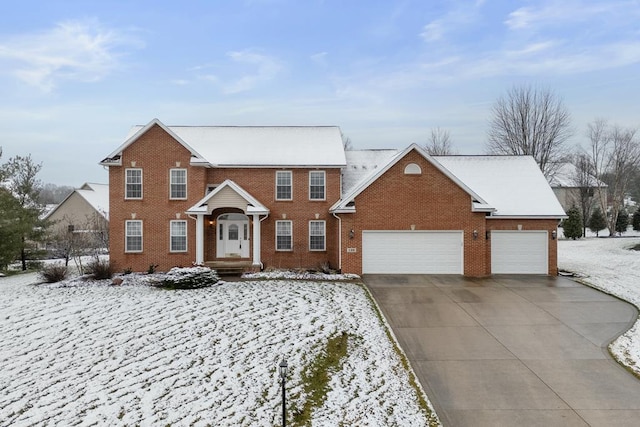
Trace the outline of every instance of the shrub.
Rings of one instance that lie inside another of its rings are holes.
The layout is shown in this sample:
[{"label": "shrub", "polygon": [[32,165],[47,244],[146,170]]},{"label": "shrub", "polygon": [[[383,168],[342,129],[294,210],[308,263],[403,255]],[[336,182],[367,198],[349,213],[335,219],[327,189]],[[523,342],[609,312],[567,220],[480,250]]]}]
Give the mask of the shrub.
[{"label": "shrub", "polygon": [[47,283],[54,283],[59,282],[63,280],[67,277],[68,272],[66,266],[61,263],[51,263],[53,264],[48,264],[43,267],[40,272],[40,277]]},{"label": "shrub", "polygon": [[599,207],[596,207],[593,212],[589,219],[588,224],[589,229],[593,232],[598,236],[599,232],[607,227],[606,220]]},{"label": "shrub", "polygon": [[582,221],[582,217],[579,210],[574,206],[567,211],[568,218],[564,220],[562,226],[563,226],[564,236],[574,240],[578,238],[582,237],[582,227],[583,229]]},{"label": "shrub", "polygon": [[147,274],[153,274],[155,273],[158,266],[157,264],[151,264],[148,269],[147,272]]},{"label": "shrub", "polygon": [[629,216],[626,210],[622,209],[618,214],[618,215],[615,226],[615,231],[621,234],[627,231],[627,230],[629,223]]},{"label": "shrub", "polygon": [[193,267],[187,268],[173,267],[167,274],[163,281],[158,286],[171,289],[193,289],[211,286],[215,284],[219,281],[219,278],[214,271],[207,267]]},{"label": "shrub", "polygon": [[632,218],[632,222],[633,230],[638,231],[640,231],[640,207],[638,207],[638,208],[634,213]]},{"label": "shrub", "polygon": [[111,279],[114,273],[112,266],[108,260],[96,260],[89,263],[85,269],[85,273],[93,275],[94,279],[98,280],[105,279]]}]

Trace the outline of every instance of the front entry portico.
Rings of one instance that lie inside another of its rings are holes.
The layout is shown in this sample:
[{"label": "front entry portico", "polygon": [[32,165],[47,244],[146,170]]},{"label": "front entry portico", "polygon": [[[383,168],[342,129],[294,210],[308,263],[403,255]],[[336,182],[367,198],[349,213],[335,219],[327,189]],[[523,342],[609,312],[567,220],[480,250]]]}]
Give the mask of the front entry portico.
[{"label": "front entry portico", "polygon": [[[217,259],[243,259],[251,258],[253,267],[262,267],[260,252],[261,240],[261,221],[268,217],[269,211],[265,206],[234,182],[230,180],[226,180],[193,206],[186,213],[196,220],[196,256],[195,263],[199,265],[205,263],[205,247],[206,225],[205,216],[215,220],[215,255]],[[224,212],[211,218],[214,210]]]}]

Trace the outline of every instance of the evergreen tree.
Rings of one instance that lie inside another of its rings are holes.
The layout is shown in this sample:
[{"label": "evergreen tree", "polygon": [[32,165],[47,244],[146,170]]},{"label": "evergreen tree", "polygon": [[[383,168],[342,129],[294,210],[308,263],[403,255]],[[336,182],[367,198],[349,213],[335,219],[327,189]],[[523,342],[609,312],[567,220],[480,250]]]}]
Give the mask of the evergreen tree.
[{"label": "evergreen tree", "polygon": [[599,207],[595,207],[594,211],[589,219],[588,224],[589,229],[593,232],[598,236],[599,235],[599,231],[605,229],[607,225],[606,220],[601,211]]},{"label": "evergreen tree", "polygon": [[582,237],[582,229],[583,227],[581,214],[577,207],[574,206],[567,211],[568,218],[563,221],[563,229],[565,238],[570,238],[574,240],[578,238]]},{"label": "evergreen tree", "polygon": [[625,209],[623,209],[618,213],[618,217],[616,221],[615,227],[615,231],[621,234],[627,231],[627,230],[629,223],[629,216]]},{"label": "evergreen tree", "polygon": [[640,231],[640,205],[636,210],[633,216],[632,220],[633,230]]}]

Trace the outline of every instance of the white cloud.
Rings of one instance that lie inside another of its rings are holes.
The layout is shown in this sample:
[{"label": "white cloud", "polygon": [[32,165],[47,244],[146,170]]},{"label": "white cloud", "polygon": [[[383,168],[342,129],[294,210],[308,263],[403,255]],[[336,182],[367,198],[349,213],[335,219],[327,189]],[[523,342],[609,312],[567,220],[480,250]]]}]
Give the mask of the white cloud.
[{"label": "white cloud", "polygon": [[[204,75],[201,78],[208,80],[220,86],[223,92],[229,94],[234,94],[248,91],[255,88],[261,83],[274,79],[283,69],[283,67],[277,58],[266,55],[247,49],[242,51],[233,51],[226,54],[231,60],[231,67],[216,66],[220,73]],[[219,74],[224,74],[232,77],[225,78]]]},{"label": "white cloud", "polygon": [[48,92],[54,89],[61,80],[70,80],[90,82],[100,80],[120,66],[118,49],[131,47],[142,48],[142,42],[120,30],[105,28],[93,19],[88,21],[69,21],[57,24],[54,28],[34,34],[23,34],[0,40],[0,61],[5,69],[26,83]]}]

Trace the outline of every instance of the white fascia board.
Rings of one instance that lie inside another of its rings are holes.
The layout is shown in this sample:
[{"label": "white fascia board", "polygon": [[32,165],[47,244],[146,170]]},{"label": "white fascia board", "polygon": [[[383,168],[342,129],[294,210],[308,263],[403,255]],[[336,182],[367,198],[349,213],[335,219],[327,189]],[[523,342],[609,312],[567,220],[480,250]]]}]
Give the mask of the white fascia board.
[{"label": "white fascia board", "polygon": [[345,208],[343,205],[352,201],[381,176],[410,152],[415,150],[437,169],[449,178],[472,197],[472,201],[477,200],[482,204],[488,205],[486,201],[460,180],[441,164],[433,158],[421,147],[414,143],[390,159],[388,163],[342,198],[342,199],[336,207],[336,209]]},{"label": "white fascia board", "polygon": [[[165,131],[188,150],[197,158],[204,160],[200,154],[190,146],[157,118],[156,117],[125,141],[115,150],[111,153],[103,160],[99,164],[106,166],[115,165],[121,165],[122,163],[121,158],[122,152],[155,125],[157,125]],[[116,155],[121,157],[115,162],[110,162],[106,159],[113,159]]]}]

